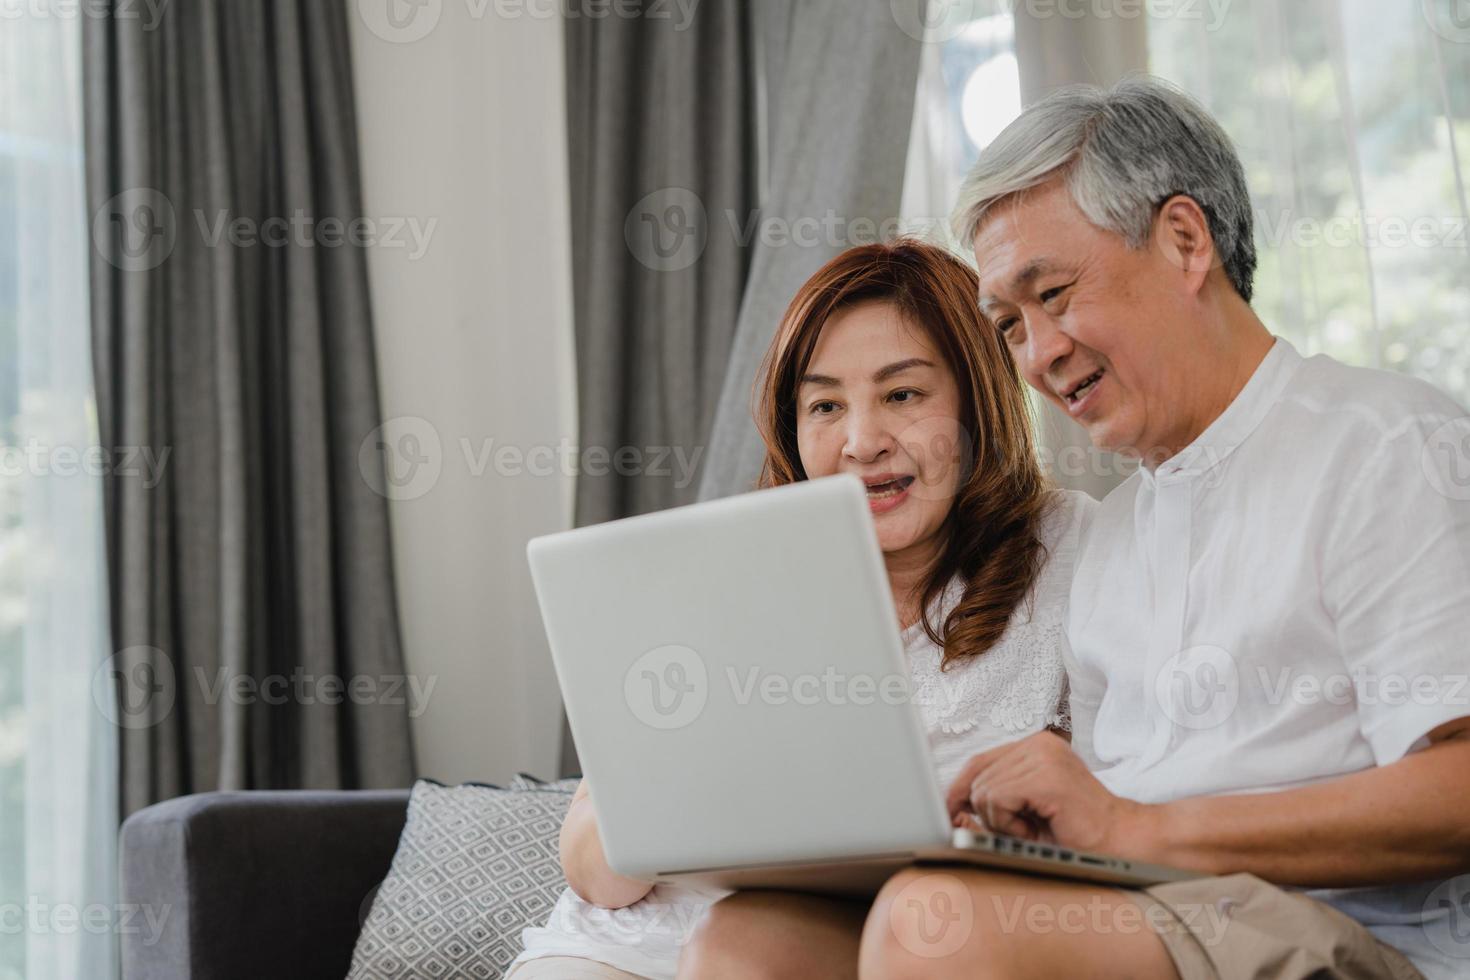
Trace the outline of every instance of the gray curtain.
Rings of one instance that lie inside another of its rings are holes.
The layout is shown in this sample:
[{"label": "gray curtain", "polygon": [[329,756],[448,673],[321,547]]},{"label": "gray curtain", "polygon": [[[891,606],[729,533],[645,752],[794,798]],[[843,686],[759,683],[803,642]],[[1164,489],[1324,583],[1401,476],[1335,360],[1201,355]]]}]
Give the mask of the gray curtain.
[{"label": "gray curtain", "polygon": [[359,172],[345,4],[314,0],[192,0],[167,6],[155,24],[119,9],[84,20],[88,198],[94,219],[91,291],[98,421],[104,447],[166,458],[155,481],[119,468],[104,480],[110,593],[124,815],[164,797],[212,789],[403,786],[414,775],[386,513],[373,433],[380,421],[364,252],[343,231],[360,213]]},{"label": "gray curtain", "polygon": [[701,462],[746,279],[749,251],[738,233],[756,207],[757,182],[755,65],[751,7],[746,2],[693,3],[687,21],[672,13],[678,5],[651,2],[639,5],[640,16],[570,17],[565,20],[572,256],[580,444],[584,462],[577,482],[575,522],[586,525],[693,501],[697,488],[689,469]]},{"label": "gray curtain", "polygon": [[[674,6],[647,2],[636,17],[569,17],[564,20],[579,439],[584,461],[576,485],[575,523],[580,526],[692,502],[698,489],[692,470],[701,464],[747,274],[750,248],[730,227],[743,228],[757,201],[757,100],[753,11],[746,3],[698,3],[686,22],[655,14]],[[563,717],[561,773],[580,771],[569,728]],[[626,465],[614,465],[620,449]]]},{"label": "gray curtain", "polygon": [[801,284],[824,263],[848,247],[875,239],[877,230],[898,217],[921,50],[919,40],[902,30],[892,4],[838,0],[766,0],[762,51],[768,112],[768,189],[759,218],[770,228],[797,231],[802,220],[825,228],[813,245],[811,236],[766,235],[757,239],[702,474],[699,498],[708,499],[752,489],[765,454],[751,415],[751,396],[756,370],[784,310]]},{"label": "gray curtain", "polygon": [[[753,0],[695,5],[687,24],[660,17],[569,18],[566,22],[570,172],[580,437],[585,462],[577,486],[576,524],[589,524],[750,488],[761,460],[747,400],[755,366],[795,288],[830,257],[863,239],[864,218],[874,225],[897,215],[919,59],[919,42],[901,31],[888,3],[853,4],[848,0]],[[632,448],[626,459],[654,463],[657,452],[681,453],[704,474],[696,484],[687,465],[590,473],[588,450],[611,453]],[[802,217],[838,227],[815,243],[772,244],[795,232]],[[562,772],[579,768],[569,730],[563,725]],[[646,3],[644,14],[669,7]]]}]

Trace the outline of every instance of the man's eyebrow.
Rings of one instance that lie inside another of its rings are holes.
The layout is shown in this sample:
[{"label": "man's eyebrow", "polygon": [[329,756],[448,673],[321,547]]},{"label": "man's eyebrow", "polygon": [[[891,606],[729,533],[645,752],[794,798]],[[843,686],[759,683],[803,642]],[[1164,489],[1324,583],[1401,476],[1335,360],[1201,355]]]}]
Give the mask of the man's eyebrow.
[{"label": "man's eyebrow", "polygon": [[[1036,279],[1053,270],[1056,266],[1049,257],[1039,257],[1029,261],[1010,280],[1009,287],[1012,294],[1020,293],[1028,288]],[[982,311],[994,306],[1001,302],[997,297],[982,295],[979,300],[979,305]]]},{"label": "man's eyebrow", "polygon": [[[934,367],[933,362],[919,357],[914,357],[892,363],[887,365],[875,372],[872,378],[874,383],[879,383],[907,370],[918,367]],[[807,373],[800,380],[800,384],[827,387],[840,387],[841,383],[839,379],[826,375]]]}]

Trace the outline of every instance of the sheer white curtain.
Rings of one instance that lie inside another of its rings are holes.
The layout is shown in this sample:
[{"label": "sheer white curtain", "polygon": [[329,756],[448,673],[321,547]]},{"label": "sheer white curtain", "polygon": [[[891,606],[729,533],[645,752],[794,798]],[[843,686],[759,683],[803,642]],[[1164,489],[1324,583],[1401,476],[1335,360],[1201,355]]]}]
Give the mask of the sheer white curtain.
[{"label": "sheer white curtain", "polygon": [[[1470,152],[1470,23],[1463,0],[1234,0],[1230,3],[1157,5],[1172,16],[1112,16],[1114,10],[1148,11],[1147,5],[1077,4],[1063,17],[1060,6],[1019,4],[1011,0],[931,0],[930,22],[937,25],[921,71],[905,186],[905,217],[943,215],[951,205],[961,177],[990,132],[979,114],[1000,123],[1015,106],[1015,72],[1025,104],[1068,82],[1110,84],[1131,71],[1146,69],[1188,90],[1218,117],[1239,148],[1253,196],[1260,263],[1253,305],[1270,328],[1309,354],[1323,351],[1345,362],[1411,373],[1470,403],[1470,222],[1464,160]],[[1060,484],[1102,495],[1129,471],[1129,464],[1089,449],[1084,434],[1056,411],[1041,410],[1041,441],[1054,477]]]},{"label": "sheer white curtain", "polygon": [[1238,146],[1252,191],[1261,261],[1254,306],[1270,328],[1308,353],[1325,352],[1346,362],[1409,373],[1430,381],[1466,404],[1470,399],[1470,212],[1467,208],[1465,158],[1470,152],[1470,20],[1463,17],[1464,0],[1388,3],[1370,0],[1237,0],[1222,17],[1155,19],[1149,23],[1150,69],[1189,90],[1217,115]]},{"label": "sheer white curtain", "polygon": [[86,283],[89,223],[84,212],[78,9],[43,4],[10,7],[0,21],[0,980],[65,980],[116,976],[116,930],[124,923],[115,906],[117,789],[111,707],[93,699],[93,682],[108,656],[100,472],[106,464],[96,447]]}]

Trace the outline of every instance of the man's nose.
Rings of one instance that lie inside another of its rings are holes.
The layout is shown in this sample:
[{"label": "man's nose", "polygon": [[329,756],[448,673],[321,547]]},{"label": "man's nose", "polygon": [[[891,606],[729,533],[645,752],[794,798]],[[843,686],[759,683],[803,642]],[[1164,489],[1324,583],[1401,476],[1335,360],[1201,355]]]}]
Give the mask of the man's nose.
[{"label": "man's nose", "polygon": [[1027,340],[1025,348],[1025,372],[1029,378],[1044,378],[1072,352],[1074,345],[1070,337],[1060,329],[1050,317],[1041,314],[1026,322]]}]

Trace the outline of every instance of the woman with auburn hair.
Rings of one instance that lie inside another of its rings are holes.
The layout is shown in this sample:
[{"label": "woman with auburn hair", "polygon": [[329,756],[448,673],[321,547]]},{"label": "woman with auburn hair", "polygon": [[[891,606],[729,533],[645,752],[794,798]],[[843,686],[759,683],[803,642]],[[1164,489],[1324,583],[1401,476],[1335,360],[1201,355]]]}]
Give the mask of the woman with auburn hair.
[{"label": "woman with auburn hair", "polygon": [[[1029,404],[1010,353],[977,307],[978,277],[964,262],[938,246],[904,239],[849,249],[820,269],[793,298],[768,351],[757,384],[756,419],[768,449],[759,482],[762,488],[845,472],[863,479],[900,624],[915,699],[921,709],[941,792],[973,755],[1048,727],[1068,728],[1062,618],[1079,534],[1094,505],[1086,495],[1049,489],[1036,455]],[[859,940],[869,903],[780,892],[714,893],[626,878],[607,867],[584,782],[562,827],[561,855],[569,886],[545,930],[529,930],[515,980],[543,977],[674,977],[712,977],[790,975],[804,978],[857,976]]]}]

